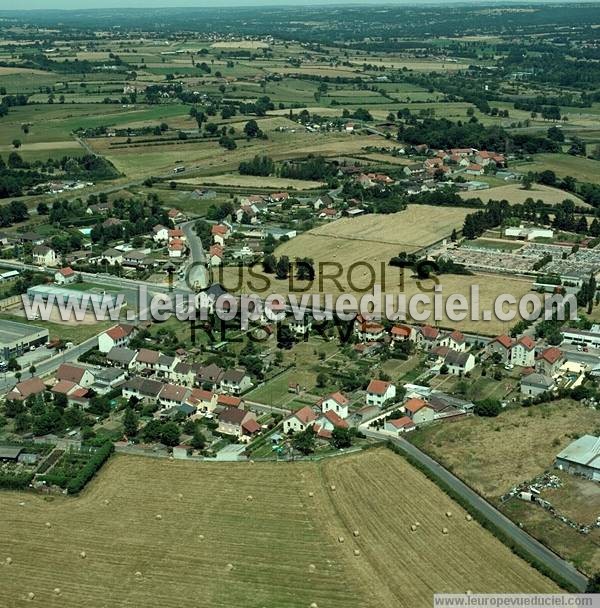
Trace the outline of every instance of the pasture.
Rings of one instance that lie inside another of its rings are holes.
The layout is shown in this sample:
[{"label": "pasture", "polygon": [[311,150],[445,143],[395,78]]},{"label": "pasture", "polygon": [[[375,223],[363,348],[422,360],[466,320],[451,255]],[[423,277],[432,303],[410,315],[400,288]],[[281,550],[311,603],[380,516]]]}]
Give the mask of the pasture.
[{"label": "pasture", "polygon": [[179,180],[174,180],[178,183],[190,185],[208,185],[232,187],[253,188],[270,188],[290,190],[304,190],[317,189],[323,187],[323,183],[317,181],[289,179],[287,178],[267,177],[233,174],[223,174],[219,175],[208,176]]},{"label": "pasture", "polygon": [[535,154],[533,162],[522,163],[514,166],[514,168],[522,172],[541,172],[545,170],[551,170],[555,172],[558,177],[572,176],[579,181],[595,183],[600,183],[600,161],[593,160],[578,156],[573,156],[566,154],[549,154]]},{"label": "pasture", "polygon": [[564,400],[528,408],[511,409],[502,413],[496,418],[471,417],[449,425],[436,424],[418,431],[411,440],[449,468],[458,476],[483,495],[496,500],[517,483],[530,479],[552,467],[556,454],[569,444],[577,434],[594,433],[600,429],[600,412],[586,408],[573,401]]},{"label": "pasture", "polygon": [[[29,604],[28,592],[45,607],[124,605],[171,608],[193,599],[195,607],[222,607],[306,608],[313,603],[332,608],[424,608],[431,605],[433,591],[554,592],[558,588],[527,565],[475,522],[466,520],[464,511],[400,457],[382,448],[357,455],[318,463],[205,464],[115,456],[80,498],[69,499],[7,492],[0,494],[1,521],[0,548],[2,579],[0,603],[12,608]],[[419,529],[412,533],[410,523],[419,520]]]}]

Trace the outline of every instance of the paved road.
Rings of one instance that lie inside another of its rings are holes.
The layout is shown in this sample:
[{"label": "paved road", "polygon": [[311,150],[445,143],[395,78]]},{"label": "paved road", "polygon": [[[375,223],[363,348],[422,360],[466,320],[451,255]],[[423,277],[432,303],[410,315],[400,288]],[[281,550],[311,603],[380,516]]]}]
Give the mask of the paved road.
[{"label": "paved road", "polygon": [[179,226],[185,233],[190,250],[190,259],[191,263],[187,278],[187,286],[197,286],[202,289],[207,288],[209,283],[209,274],[206,267],[207,259],[202,244],[201,240],[195,232],[194,227],[197,220],[193,220],[188,222],[184,223]]},{"label": "paved road", "polygon": [[[63,363],[76,361],[81,355],[97,346],[99,334],[69,349],[54,355],[50,358],[35,364],[36,370],[36,376],[43,377],[52,373]],[[4,393],[13,387],[16,382],[13,372],[0,375],[0,393]],[[30,377],[27,370],[22,370],[22,381]]]},{"label": "paved road", "polygon": [[586,588],[587,578],[573,566],[561,558],[528,534],[441,465],[410,443],[402,438],[392,438],[382,433],[368,430],[364,433],[369,437],[391,441],[446,483],[474,508],[480,512],[498,528],[520,546],[550,569],[582,591]]}]

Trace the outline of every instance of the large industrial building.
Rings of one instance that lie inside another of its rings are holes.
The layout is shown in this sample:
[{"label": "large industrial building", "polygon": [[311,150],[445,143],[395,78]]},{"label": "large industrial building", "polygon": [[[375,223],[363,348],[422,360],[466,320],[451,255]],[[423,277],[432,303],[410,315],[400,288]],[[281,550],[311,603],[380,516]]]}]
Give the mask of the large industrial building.
[{"label": "large industrial building", "polygon": [[69,301],[78,305],[86,304],[88,308],[91,306],[101,308],[104,301],[114,307],[117,302],[117,298],[116,294],[106,292],[98,293],[90,291],[82,291],[61,287],[51,284],[44,284],[31,287],[27,290],[27,294],[30,299],[37,297],[47,302],[60,305],[67,303]]},{"label": "large industrial building", "polygon": [[584,435],[573,442],[557,455],[555,463],[556,468],[566,471],[573,474],[577,474],[596,481],[600,481],[600,438],[590,435]]},{"label": "large industrial building", "polygon": [[7,361],[12,357],[17,357],[34,347],[48,343],[49,334],[48,330],[34,325],[4,320],[0,320],[0,359]]}]

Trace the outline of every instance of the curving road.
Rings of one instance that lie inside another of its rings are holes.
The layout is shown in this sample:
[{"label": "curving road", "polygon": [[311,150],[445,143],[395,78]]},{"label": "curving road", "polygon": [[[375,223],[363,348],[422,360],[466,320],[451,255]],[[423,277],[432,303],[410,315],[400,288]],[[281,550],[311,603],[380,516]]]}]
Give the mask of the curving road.
[{"label": "curving road", "polygon": [[588,582],[586,577],[571,564],[560,557],[527,533],[440,464],[403,438],[394,438],[380,432],[365,430],[365,434],[369,437],[377,439],[389,440],[444,482],[456,492],[475,509],[480,512],[499,529],[521,547],[541,562],[548,568],[569,582],[579,590],[584,591]]}]

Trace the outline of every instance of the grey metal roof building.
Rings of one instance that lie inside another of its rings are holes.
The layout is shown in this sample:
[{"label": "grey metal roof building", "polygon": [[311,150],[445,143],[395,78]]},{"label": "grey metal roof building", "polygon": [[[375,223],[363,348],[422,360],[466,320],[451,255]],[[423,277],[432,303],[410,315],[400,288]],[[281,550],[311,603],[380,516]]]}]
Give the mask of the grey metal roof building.
[{"label": "grey metal roof building", "polygon": [[34,346],[45,344],[48,342],[49,333],[47,329],[33,325],[5,320],[0,320],[0,359],[8,360],[12,357],[19,356]]},{"label": "grey metal roof building", "polygon": [[600,481],[600,438],[590,435],[584,435],[572,443],[557,455],[555,463],[556,468],[584,476],[595,481]]}]

